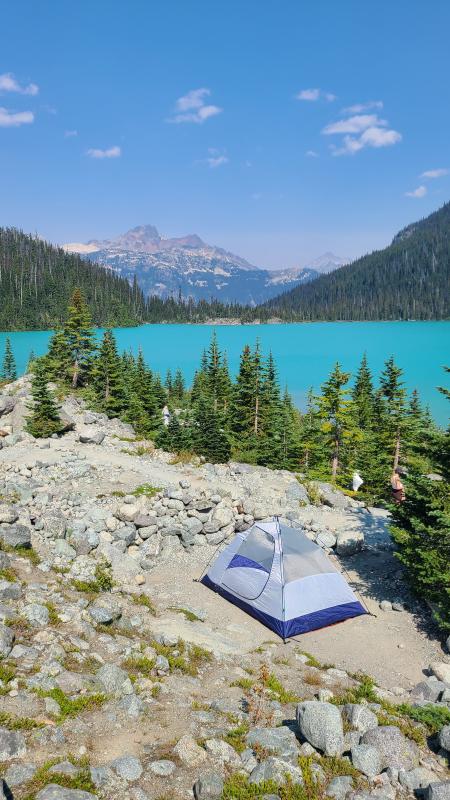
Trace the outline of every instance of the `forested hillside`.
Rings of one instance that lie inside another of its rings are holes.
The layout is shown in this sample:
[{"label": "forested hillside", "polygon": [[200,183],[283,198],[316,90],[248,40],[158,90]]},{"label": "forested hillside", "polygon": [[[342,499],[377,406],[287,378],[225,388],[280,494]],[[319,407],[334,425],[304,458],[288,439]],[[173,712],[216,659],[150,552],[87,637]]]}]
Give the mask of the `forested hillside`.
[{"label": "forested hillside", "polygon": [[44,329],[52,327],[64,319],[69,299],[76,286],[80,288],[88,303],[94,324],[126,325],[141,322],[145,317],[146,305],[141,292],[136,286],[131,287],[127,281],[97,265],[84,261],[77,256],[68,254],[44,241],[13,228],[0,228],[0,330]]},{"label": "forested hillside", "polygon": [[445,319],[450,317],[450,202],[421,222],[412,224],[401,231],[387,248],[367,255],[350,264],[307,285],[297,287],[264,304],[274,314],[296,320],[370,320]]}]

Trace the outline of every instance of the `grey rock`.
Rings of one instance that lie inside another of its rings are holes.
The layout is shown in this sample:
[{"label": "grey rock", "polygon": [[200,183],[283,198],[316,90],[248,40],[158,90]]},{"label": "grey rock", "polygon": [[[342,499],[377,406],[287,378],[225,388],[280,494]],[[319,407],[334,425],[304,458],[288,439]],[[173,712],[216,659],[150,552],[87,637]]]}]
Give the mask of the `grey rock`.
[{"label": "grey rock", "polygon": [[351,726],[353,728],[363,733],[378,726],[378,720],[374,712],[369,709],[367,705],[357,704],[346,704],[342,710],[343,717]]},{"label": "grey rock", "polygon": [[54,551],[55,555],[69,561],[73,561],[77,555],[77,551],[64,539],[56,539],[54,547]]},{"label": "grey rock", "polygon": [[5,658],[11,653],[13,646],[15,636],[13,631],[7,626],[1,623],[0,624],[0,657]]},{"label": "grey rock", "polygon": [[58,763],[49,768],[49,772],[52,774],[60,774],[72,778],[76,777],[79,773],[80,769],[70,762],[66,760]]},{"label": "grey rock", "polygon": [[138,513],[133,520],[134,525],[139,528],[154,526],[157,524],[157,520],[156,516],[142,513]]},{"label": "grey rock", "polygon": [[11,565],[11,561],[10,558],[7,553],[4,552],[0,550],[0,570],[4,570],[9,569]]},{"label": "grey rock", "polygon": [[316,538],[317,544],[323,547],[328,548],[333,548],[336,544],[337,541],[335,536],[329,531],[321,531]]},{"label": "grey rock", "polygon": [[222,529],[216,532],[217,533],[206,534],[206,538],[207,542],[211,545],[217,545],[221,543],[225,538],[225,535]]},{"label": "grey rock", "polygon": [[67,522],[66,518],[61,512],[54,508],[53,510],[48,512],[46,511],[43,517],[44,527],[44,536],[49,539],[61,539],[65,537]]},{"label": "grey rock", "polygon": [[288,502],[294,501],[303,505],[309,504],[309,498],[308,494],[304,485],[297,481],[291,483],[288,487],[286,491],[286,498]]},{"label": "grey rock", "polygon": [[112,623],[118,618],[116,614],[111,610],[105,607],[101,606],[91,606],[88,610],[89,615],[94,624],[100,624],[107,625]]},{"label": "grey rock", "polygon": [[13,758],[22,758],[26,753],[26,745],[23,735],[17,731],[12,731],[2,727],[0,730],[0,761],[6,761]]},{"label": "grey rock", "polygon": [[439,680],[450,685],[450,663],[444,662],[434,662],[430,664],[430,669],[434,676]]},{"label": "grey rock", "polygon": [[111,762],[110,766],[118,776],[129,782],[132,782],[139,779],[143,772],[143,768],[139,759],[131,755],[124,755]]},{"label": "grey rock", "polygon": [[412,696],[418,699],[434,702],[438,701],[446,688],[446,684],[440,681],[427,679],[415,685],[411,691]]},{"label": "grey rock", "polygon": [[86,525],[84,530],[72,530],[69,539],[71,544],[75,549],[77,555],[87,555],[99,545],[99,536],[97,532],[91,528],[86,529]]},{"label": "grey rock", "polygon": [[438,735],[438,740],[441,748],[442,748],[450,753],[450,725],[445,725],[440,731]]},{"label": "grey rock", "polygon": [[428,788],[426,796],[426,800],[450,800],[450,779],[449,781],[432,783]]},{"label": "grey rock", "polygon": [[300,769],[290,763],[275,757],[269,757],[258,764],[258,765],[252,772],[249,779],[250,783],[258,784],[264,781],[271,780],[275,781],[277,784],[281,784],[290,779],[294,783],[304,785],[303,776]]},{"label": "grey rock", "polygon": [[352,748],[351,755],[353,766],[369,778],[373,778],[381,772],[382,766],[382,758],[381,754],[377,748],[371,745],[361,744]]},{"label": "grey rock", "polygon": [[83,416],[83,421],[85,425],[89,425],[98,423],[97,422],[97,415],[91,412],[85,412]]},{"label": "grey rock", "polygon": [[[21,764],[12,764],[7,770],[4,777],[9,787],[14,787],[19,786],[31,780],[38,768],[33,764],[27,763]],[[0,798],[1,800],[1,793]]]},{"label": "grey rock", "polygon": [[12,412],[15,407],[17,400],[15,397],[6,395],[2,395],[4,396],[0,396],[0,417],[8,414]]},{"label": "grey rock", "polygon": [[31,531],[27,526],[20,524],[16,524],[14,525],[10,525],[0,529],[0,539],[9,547],[17,548],[18,547],[31,548]]},{"label": "grey rock", "polygon": [[326,795],[335,798],[335,800],[344,800],[346,796],[353,788],[353,780],[351,776],[338,776],[331,780],[326,789]]},{"label": "grey rock", "polygon": [[379,727],[368,731],[363,735],[361,742],[363,744],[371,745],[379,751],[381,758],[381,768],[385,769],[389,767],[408,771],[419,765],[419,751],[417,745],[412,741],[406,738],[396,726],[380,726]]},{"label": "grey rock", "polygon": [[115,664],[105,664],[96,674],[96,679],[103,691],[104,691],[108,694],[112,694],[118,696],[128,695],[133,693],[133,687],[127,673]]},{"label": "grey rock", "polygon": [[283,760],[297,763],[299,752],[297,740],[294,732],[284,726],[272,728],[253,728],[247,735],[246,740],[247,744],[251,747],[257,746],[269,751]]},{"label": "grey rock", "polygon": [[155,667],[159,675],[160,674],[164,674],[168,673],[170,669],[170,665],[168,659],[162,655],[158,655],[155,661]]},{"label": "grey rock", "polygon": [[0,523],[12,524],[18,520],[19,516],[18,510],[12,505],[4,503],[0,503]]},{"label": "grey rock", "polygon": [[319,492],[323,503],[333,508],[343,509],[347,507],[349,504],[348,498],[329,484],[324,482],[315,481],[314,484],[316,488]]},{"label": "grey rock", "polygon": [[73,789],[68,789],[55,784],[50,784],[36,794],[36,800],[98,800],[97,796],[85,791]]},{"label": "grey rock", "polygon": [[79,434],[79,439],[80,443],[87,444],[101,445],[106,435],[105,431],[100,430],[90,432],[86,431]]},{"label": "grey rock", "polygon": [[165,759],[161,760],[150,762],[149,766],[149,770],[154,774],[161,777],[167,777],[171,775],[175,769],[175,765],[172,761]]},{"label": "grey rock", "polygon": [[138,696],[134,694],[126,695],[119,701],[119,706],[130,718],[135,719],[139,717],[143,713],[145,709],[144,704]]},{"label": "grey rock", "polygon": [[46,627],[49,623],[49,612],[46,606],[36,603],[35,603],[24,606],[23,613],[25,617],[33,627]]},{"label": "grey rock", "polygon": [[393,608],[392,603],[388,600],[384,600],[380,602],[379,606],[382,611],[389,612],[393,610]]},{"label": "grey rock", "polygon": [[174,748],[174,752],[184,766],[191,767],[195,767],[204,762],[207,757],[206,751],[198,745],[194,738],[188,734],[185,734],[177,743]]},{"label": "grey rock", "polygon": [[362,550],[364,542],[364,535],[362,531],[355,531],[339,531],[337,535],[336,550],[339,555],[347,556],[352,555]]},{"label": "grey rock", "polygon": [[113,782],[114,780],[114,775],[112,771],[109,767],[105,766],[99,767],[90,767],[90,774],[92,781],[97,788],[103,787]]},{"label": "grey rock", "polygon": [[227,526],[234,521],[234,517],[232,509],[227,505],[220,503],[214,509],[212,516],[212,521],[219,525],[219,528],[223,528]]},{"label": "grey rock", "polygon": [[208,772],[201,775],[195,783],[193,788],[195,800],[219,800],[222,796],[224,785],[222,777],[217,772]]},{"label": "grey rock", "polygon": [[436,775],[430,770],[423,767],[417,767],[409,771],[399,770],[398,779],[402,786],[412,792],[428,787],[432,782],[436,780]]},{"label": "grey rock", "polygon": [[301,734],[311,745],[320,750],[326,755],[330,756],[343,754],[344,740],[342,719],[338,708],[330,703],[311,701],[304,701],[297,706],[296,717]]}]

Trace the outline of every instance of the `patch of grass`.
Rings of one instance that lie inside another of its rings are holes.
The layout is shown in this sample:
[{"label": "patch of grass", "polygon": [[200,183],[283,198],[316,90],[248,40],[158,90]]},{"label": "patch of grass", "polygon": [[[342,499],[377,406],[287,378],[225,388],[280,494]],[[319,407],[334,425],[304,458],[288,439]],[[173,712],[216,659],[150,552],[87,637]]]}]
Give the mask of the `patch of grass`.
[{"label": "patch of grass", "polygon": [[204,621],[199,617],[193,612],[188,609],[181,607],[174,606],[170,606],[167,610],[172,611],[183,614],[188,621]]},{"label": "patch of grass", "polygon": [[285,688],[276,676],[271,672],[268,677],[264,682],[265,687],[268,689],[271,695],[271,699],[276,700],[283,704],[299,701],[299,697]]},{"label": "patch of grass", "polygon": [[39,689],[34,692],[43,698],[49,697],[56,701],[60,707],[61,711],[58,721],[62,722],[69,718],[75,717],[86,710],[92,710],[101,707],[108,699],[106,695],[102,693],[98,693],[89,695],[81,695],[73,699],[69,698],[62,690],[57,687],[48,691],[40,690]]},{"label": "patch of grass", "polygon": [[308,685],[315,686],[320,686],[323,684],[323,680],[322,676],[320,672],[315,672],[311,669],[302,676],[302,682]]},{"label": "patch of grass", "polygon": [[232,729],[224,736],[223,735],[223,740],[233,747],[236,752],[241,754],[247,747],[246,740],[246,736],[250,729],[249,725],[245,722]]},{"label": "patch of grass", "polygon": [[142,457],[143,456],[152,454],[154,451],[154,447],[152,443],[142,444],[137,445],[134,449],[125,448],[121,449],[122,453],[134,456]]},{"label": "patch of grass", "polygon": [[406,737],[414,741],[420,746],[425,746],[426,740],[423,729],[414,725],[410,719],[403,719],[398,716],[389,714],[385,712],[377,712],[377,718],[380,726],[385,726],[389,725],[397,727]]},{"label": "patch of grass", "polygon": [[85,659],[81,660],[76,659],[73,654],[68,654],[62,663],[65,669],[71,672],[82,673],[94,673],[101,665],[99,661],[92,656],[87,656]]},{"label": "patch of grass", "polygon": [[22,557],[28,559],[33,565],[37,565],[41,563],[41,559],[37,552],[32,548],[28,548],[24,546],[19,546],[15,547],[7,544],[0,538],[0,547],[3,551],[11,554],[15,556]]},{"label": "patch of grass", "polygon": [[13,582],[17,580],[17,576],[14,571],[10,568],[6,568],[1,570],[0,571],[0,577],[1,579],[6,580],[10,582]]},{"label": "patch of grass", "polygon": [[144,656],[129,656],[122,664],[123,668],[127,670],[130,675],[138,676],[142,675],[145,677],[151,677],[155,664],[154,659],[151,659]]},{"label": "patch of grass", "polygon": [[182,465],[190,464],[196,457],[193,452],[189,451],[182,450],[175,454],[172,459],[168,463],[171,465],[181,464]]},{"label": "patch of grass", "polygon": [[[85,758],[78,760],[70,755],[65,757],[59,757],[46,761],[36,772],[30,781],[26,784],[26,795],[23,796],[23,800],[35,800],[37,794],[46,786],[50,784],[55,784],[68,789],[84,791],[90,793],[95,794],[97,790],[91,779],[88,760]],[[54,772],[49,772],[51,768],[64,760],[69,761],[80,770],[77,775],[73,777]]]},{"label": "patch of grass", "polygon": [[0,679],[3,683],[7,684],[14,679],[15,675],[15,670],[10,666],[0,662]]},{"label": "patch of grass", "polygon": [[113,433],[112,438],[113,438],[123,442],[130,443],[132,443],[136,442],[136,437],[123,437]]},{"label": "patch of grass", "polygon": [[308,659],[305,663],[306,666],[313,667],[324,670],[334,667],[334,664],[322,663],[313,655],[308,652],[303,650],[298,650],[296,647],[296,652],[304,656]]},{"label": "patch of grass", "polygon": [[[10,505],[17,504],[20,500],[20,494],[13,489],[12,491],[4,493],[0,492],[0,502]],[[1,388],[1,383],[0,386]]]},{"label": "patch of grass", "polygon": [[382,702],[378,696],[375,689],[376,684],[371,677],[363,673],[355,673],[352,677],[360,683],[358,685],[347,690],[342,694],[336,696],[329,701],[336,705],[340,705],[358,703],[362,700],[378,703]]},{"label": "patch of grass", "polygon": [[210,706],[208,704],[200,702],[196,700],[194,700],[191,705],[191,709],[195,711],[208,711],[210,710]]},{"label": "patch of grass", "polygon": [[425,726],[430,734],[435,734],[443,727],[450,724],[450,709],[443,706],[437,706],[429,704],[419,707],[413,707],[407,704],[402,704],[396,707],[400,713]]},{"label": "patch of grass", "polygon": [[161,488],[152,486],[152,485],[147,483],[137,486],[134,491],[130,493],[136,497],[144,496],[150,498],[154,497],[157,493],[161,491]]},{"label": "patch of grass", "polygon": [[323,792],[319,789],[312,791],[304,785],[297,784],[288,779],[281,786],[272,780],[265,781],[258,784],[253,784],[249,782],[249,777],[240,773],[233,773],[225,782],[222,796],[222,800],[261,800],[266,795],[276,795],[282,800],[315,800],[323,797]]},{"label": "patch of grass", "polygon": [[0,712],[0,726],[8,728],[10,730],[32,730],[43,726],[43,724],[31,718],[23,717],[17,717],[5,712]]},{"label": "patch of grass", "polygon": [[230,684],[230,687],[236,687],[240,688],[245,691],[248,691],[252,689],[255,681],[251,678],[241,678],[234,681]]},{"label": "patch of grass", "polygon": [[156,699],[159,695],[161,691],[161,685],[159,684],[154,684],[151,689],[150,695],[151,693],[152,698]]},{"label": "patch of grass", "polygon": [[80,592],[91,594],[98,594],[102,592],[110,592],[114,585],[111,569],[107,564],[97,564],[95,568],[94,577],[91,581],[81,581],[76,579],[72,581],[73,588]]},{"label": "patch of grass", "polygon": [[60,621],[57,608],[51,601],[45,603],[45,607],[46,607],[49,613],[49,624],[56,626],[60,624]]},{"label": "patch of grass", "polygon": [[155,607],[149,597],[146,594],[142,593],[138,595],[133,594],[131,597],[132,601],[136,604],[147,608],[152,616],[156,616],[157,612]]},{"label": "patch of grass", "polygon": [[278,665],[282,665],[289,666],[290,662],[289,658],[285,657],[277,657],[273,659],[273,663]]},{"label": "patch of grass", "polygon": [[337,756],[322,756],[316,761],[323,769],[328,779],[331,780],[336,777],[345,776],[351,776],[355,781],[359,781],[362,777],[360,772],[354,767],[350,760]]},{"label": "patch of grass", "polygon": [[62,575],[68,574],[70,572],[70,568],[66,567],[58,566],[52,566],[52,570],[56,573]]},{"label": "patch of grass", "polygon": [[322,503],[322,496],[319,490],[315,484],[307,481],[303,484],[306,490],[311,504],[319,507]]},{"label": "patch of grass", "polygon": [[[169,646],[161,644],[154,639],[150,643],[158,655],[161,655],[167,658],[171,672],[178,670],[183,673],[194,677],[198,675],[198,669],[204,664],[212,661],[212,653],[197,645],[192,645],[188,648],[185,642],[181,638],[175,646]],[[179,655],[174,655],[175,651]]]}]

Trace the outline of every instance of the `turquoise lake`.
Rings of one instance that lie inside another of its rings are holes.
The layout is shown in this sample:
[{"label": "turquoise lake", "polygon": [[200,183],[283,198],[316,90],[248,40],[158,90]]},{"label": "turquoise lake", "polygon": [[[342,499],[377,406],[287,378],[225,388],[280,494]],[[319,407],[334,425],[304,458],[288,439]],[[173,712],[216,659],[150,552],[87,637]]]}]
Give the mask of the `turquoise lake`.
[{"label": "turquoise lake", "polygon": [[[338,359],[344,370],[354,373],[365,351],[375,376],[382,369],[384,361],[392,354],[403,371],[406,385],[409,390],[418,388],[423,402],[429,406],[435,419],[442,425],[448,425],[449,403],[435,388],[439,385],[449,385],[441,366],[450,364],[450,322],[411,322],[331,323],[219,326],[215,328],[221,348],[227,351],[231,370],[236,373],[242,348],[246,343],[254,344],[258,338],[265,354],[272,350],[278,367],[281,386],[287,385],[297,405],[302,409],[309,386],[318,389]],[[193,325],[145,325],[140,327],[115,329],[119,350],[130,349],[136,353],[140,346],[150,367],[164,376],[168,368],[174,371],[179,366],[189,384],[198,365],[203,348],[208,346],[213,326]],[[31,349],[39,356],[45,352],[51,332],[47,331],[0,334],[0,358],[3,358],[5,336],[10,336],[19,371],[24,372]]]}]

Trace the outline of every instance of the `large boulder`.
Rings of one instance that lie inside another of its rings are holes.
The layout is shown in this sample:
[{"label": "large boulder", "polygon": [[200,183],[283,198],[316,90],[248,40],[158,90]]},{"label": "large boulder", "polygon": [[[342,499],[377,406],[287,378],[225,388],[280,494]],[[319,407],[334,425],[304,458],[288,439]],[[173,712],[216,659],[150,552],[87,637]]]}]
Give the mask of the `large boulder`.
[{"label": "large boulder", "polygon": [[0,657],[5,658],[9,655],[13,647],[15,636],[13,631],[7,626],[1,623],[0,624]]},{"label": "large boulder", "polygon": [[16,522],[19,517],[18,510],[12,505],[4,503],[0,503],[0,523],[12,524],[12,523]]},{"label": "large boulder", "polygon": [[45,511],[42,518],[44,523],[43,535],[48,539],[55,539],[64,538],[65,536],[67,525],[67,520],[63,513],[57,509],[54,509],[50,511]]},{"label": "large boulder", "polygon": [[206,751],[198,745],[194,738],[188,734],[185,734],[178,742],[174,748],[174,753],[185,767],[195,767],[204,762],[207,757]]},{"label": "large boulder", "polygon": [[133,693],[133,686],[127,673],[115,664],[105,664],[96,674],[96,679],[101,689],[107,694],[118,696],[128,695]]},{"label": "large boulder", "polygon": [[80,443],[87,444],[91,444],[98,445],[102,444],[106,434],[104,430],[100,430],[93,428],[95,429],[86,429],[79,434],[79,439]]},{"label": "large boulder", "polygon": [[303,777],[301,769],[288,762],[275,757],[269,757],[259,763],[252,772],[250,776],[250,783],[258,784],[264,781],[273,781],[278,784],[282,784],[289,780],[293,783],[303,785]]},{"label": "large boulder", "polygon": [[342,718],[338,707],[327,702],[305,701],[297,705],[296,718],[301,734],[312,746],[318,749],[328,756],[342,755],[344,747],[344,738]]},{"label": "large boulder", "polygon": [[98,800],[97,795],[93,795],[92,793],[76,789],[70,789],[54,784],[50,784],[36,794],[36,800]]},{"label": "large boulder", "polygon": [[26,745],[23,735],[18,731],[12,731],[2,727],[0,730],[0,761],[7,761],[13,758],[22,758],[26,753]]},{"label": "large boulder", "polygon": [[20,583],[16,582],[12,582],[5,580],[0,580],[0,601],[7,600],[16,600],[20,598],[22,593],[22,589]]},{"label": "large boulder", "polygon": [[428,788],[426,795],[426,800],[450,800],[450,779],[449,781],[432,783]]},{"label": "large boulder", "polygon": [[340,531],[337,533],[336,550],[339,555],[347,556],[352,555],[362,550],[364,542],[364,535],[362,531],[358,530],[349,531]]},{"label": "large boulder", "polygon": [[368,777],[373,778],[381,772],[382,764],[382,757],[380,752],[376,747],[365,744],[360,744],[352,748],[351,753],[352,762],[354,767]]},{"label": "large boulder", "polygon": [[297,763],[299,753],[296,735],[287,727],[281,726],[276,728],[254,728],[247,734],[246,741],[250,747],[262,748],[269,751],[283,760]]},{"label": "large boulder", "polygon": [[428,769],[424,767],[417,767],[410,771],[400,770],[398,778],[401,785],[412,793],[418,790],[427,788],[436,778],[436,775]]},{"label": "large boulder", "polygon": [[363,734],[368,730],[378,727],[378,720],[374,712],[369,709],[367,705],[357,704],[346,704],[342,710],[343,717],[353,729],[359,731]]},{"label": "large boulder", "polygon": [[201,775],[195,783],[193,789],[195,800],[219,800],[222,796],[224,786],[222,777],[217,772],[208,772]]},{"label": "large boulder", "polygon": [[15,406],[17,401],[15,397],[5,395],[0,396],[0,417],[8,414],[12,412]]},{"label": "large boulder", "polygon": [[0,529],[0,536],[3,543],[9,547],[18,548],[18,547],[29,548],[31,547],[31,532],[29,528],[22,524],[15,524],[6,526]]},{"label": "large boulder", "polygon": [[417,745],[411,740],[405,737],[403,733],[395,726],[380,726],[366,732],[361,739],[361,744],[370,745],[379,751],[381,759],[381,768],[385,769],[389,767],[400,770],[401,769],[408,771],[419,765],[419,750]]},{"label": "large boulder", "polygon": [[435,677],[440,681],[450,684],[450,663],[442,662],[434,662],[430,665],[430,669]]},{"label": "large boulder", "polygon": [[324,504],[333,508],[342,509],[346,508],[349,504],[348,498],[341,492],[336,489],[328,483],[316,481],[312,483],[319,493],[323,504]]},{"label": "large boulder", "polygon": [[440,747],[449,752],[450,754],[450,725],[445,725],[440,731],[438,737]]},{"label": "large boulder", "polygon": [[233,509],[223,503],[219,503],[215,508],[212,515],[212,521],[217,524],[219,529],[223,528],[229,525],[234,519]]}]

